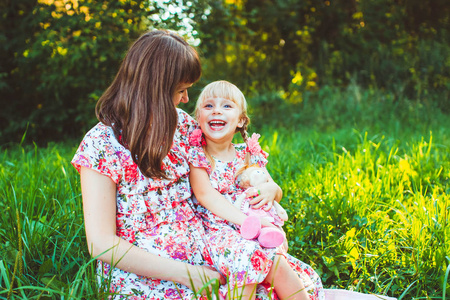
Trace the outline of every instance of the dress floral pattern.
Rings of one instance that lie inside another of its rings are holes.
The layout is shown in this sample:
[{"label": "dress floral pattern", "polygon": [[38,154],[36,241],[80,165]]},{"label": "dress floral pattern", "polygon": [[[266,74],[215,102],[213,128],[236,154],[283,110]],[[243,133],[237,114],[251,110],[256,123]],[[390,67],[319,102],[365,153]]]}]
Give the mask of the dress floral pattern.
[{"label": "dress floral pattern", "polygon": [[[258,242],[243,239],[234,224],[230,223],[214,214],[205,208],[193,197],[193,201],[196,212],[201,216],[206,233],[207,239],[206,243],[211,255],[211,262],[222,274],[228,278],[228,290],[233,290],[235,286],[241,286],[254,283],[259,283],[257,287],[257,299],[279,299],[269,285],[260,284],[269,272],[276,254],[284,255],[292,267],[303,281],[309,295],[310,299],[325,299],[320,277],[310,266],[289,255],[283,247],[273,248],[262,248]],[[189,151],[189,162],[195,167],[205,168],[209,175],[211,184],[216,189],[229,201],[233,203],[243,191],[235,182],[235,173],[245,165],[246,155],[250,150],[251,154],[250,164],[256,164],[262,167],[266,167],[268,154],[261,150],[259,144],[251,143],[252,150],[245,144],[234,144],[236,155],[232,161],[226,162],[214,158],[214,169],[209,162],[201,146],[191,147]]]},{"label": "dress floral pattern", "polygon": [[[188,149],[187,135],[196,128],[196,123],[191,117],[178,108],[178,124],[172,147],[163,161],[163,166],[170,180],[150,179],[144,176],[132,159],[130,151],[123,146],[116,138],[111,127],[99,123],[88,132],[82,141],[72,161],[73,165],[79,170],[83,166],[96,171],[109,177],[117,184],[117,235],[140,248],[160,256],[198,265],[202,265],[210,261],[204,242],[204,230],[200,219],[195,214],[192,208],[191,197],[191,190],[188,177],[189,173],[189,166],[187,160]],[[112,293],[118,293],[113,299],[192,299],[193,295],[192,291],[185,286],[162,280],[144,277],[115,268],[106,263],[99,261],[97,271],[100,281],[100,287]]]}]

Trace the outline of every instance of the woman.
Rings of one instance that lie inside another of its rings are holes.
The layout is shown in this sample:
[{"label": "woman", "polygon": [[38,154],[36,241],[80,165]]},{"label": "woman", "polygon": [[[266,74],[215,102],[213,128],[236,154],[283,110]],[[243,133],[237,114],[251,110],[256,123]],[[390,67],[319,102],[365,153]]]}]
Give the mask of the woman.
[{"label": "woman", "polygon": [[87,133],[73,158],[72,163],[80,173],[85,226],[89,252],[99,260],[97,271],[102,289],[114,294],[114,298],[128,297],[132,295],[137,299],[192,299],[194,289],[200,289],[209,278],[224,281],[216,271],[204,263],[209,255],[203,242],[204,233],[200,219],[196,217],[190,206],[189,166],[187,162],[187,135],[196,127],[193,119],[175,105],[188,102],[188,88],[201,77],[201,66],[197,52],[176,34],[167,31],[155,30],[142,35],[129,49],[113,82],[97,102],[96,113],[100,122]]}]

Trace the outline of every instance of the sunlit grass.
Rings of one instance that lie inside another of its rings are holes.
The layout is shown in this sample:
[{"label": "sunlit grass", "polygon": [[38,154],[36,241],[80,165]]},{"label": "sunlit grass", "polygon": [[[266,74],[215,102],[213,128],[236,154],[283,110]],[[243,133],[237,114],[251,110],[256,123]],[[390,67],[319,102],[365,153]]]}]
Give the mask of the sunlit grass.
[{"label": "sunlit grass", "polygon": [[265,140],[266,149],[275,155],[269,157],[271,174],[285,192],[282,202],[287,209],[291,219],[285,227],[290,241],[290,252],[295,256],[309,263],[319,271],[325,285],[394,296],[405,299],[434,297],[441,300],[445,289],[450,289],[445,272],[448,268],[450,243],[445,238],[450,233],[449,220],[449,209],[450,145],[449,136],[434,137],[430,132],[426,137],[414,136],[401,142],[386,137],[351,131],[330,140],[329,144],[319,143],[320,139],[307,141],[292,135],[279,135],[276,141],[270,137]]},{"label": "sunlit grass", "polygon": [[[282,204],[288,211],[290,218],[285,227],[290,243],[290,253],[314,267],[320,274],[327,288],[338,287],[369,293],[385,294],[403,299],[444,299],[450,292],[448,278],[450,270],[449,257],[450,244],[446,237],[450,234],[449,219],[450,136],[443,130],[438,132],[410,133],[398,139],[385,134],[362,132],[344,128],[333,135],[306,130],[294,132],[262,130],[262,147],[270,153],[268,168],[272,176],[281,186],[284,192]],[[0,208],[3,213],[0,230],[0,299],[95,299],[102,298],[96,287],[95,262],[90,258],[86,248],[78,173],[69,163],[76,146],[52,145],[46,148],[16,146],[0,152]]]}]

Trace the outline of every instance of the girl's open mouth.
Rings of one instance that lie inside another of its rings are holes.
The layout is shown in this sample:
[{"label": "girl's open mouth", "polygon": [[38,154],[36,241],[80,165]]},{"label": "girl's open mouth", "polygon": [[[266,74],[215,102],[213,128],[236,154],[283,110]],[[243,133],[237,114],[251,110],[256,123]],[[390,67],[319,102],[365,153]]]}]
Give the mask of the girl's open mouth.
[{"label": "girl's open mouth", "polygon": [[215,120],[211,121],[207,124],[209,125],[211,129],[218,130],[222,129],[226,124],[226,122],[222,121]]}]

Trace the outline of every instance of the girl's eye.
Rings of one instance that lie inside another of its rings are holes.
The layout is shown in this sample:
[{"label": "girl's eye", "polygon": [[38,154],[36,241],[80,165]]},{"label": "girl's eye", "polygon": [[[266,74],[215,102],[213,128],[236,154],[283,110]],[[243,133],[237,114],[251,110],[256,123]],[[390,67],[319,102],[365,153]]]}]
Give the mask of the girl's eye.
[{"label": "girl's eye", "polygon": [[205,104],[205,106],[203,107],[208,108],[212,108],[212,105],[210,104]]}]

